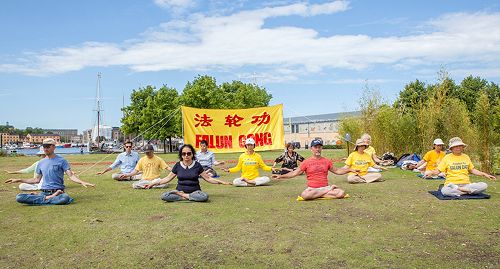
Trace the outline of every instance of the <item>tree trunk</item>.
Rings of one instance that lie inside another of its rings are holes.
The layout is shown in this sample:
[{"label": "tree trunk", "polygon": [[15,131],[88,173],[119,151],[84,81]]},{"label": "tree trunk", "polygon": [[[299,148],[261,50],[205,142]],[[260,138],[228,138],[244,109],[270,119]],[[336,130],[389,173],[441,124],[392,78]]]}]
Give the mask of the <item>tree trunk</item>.
[{"label": "tree trunk", "polygon": [[172,138],[173,137],[169,136],[169,144],[170,152],[173,152],[172,142]]},{"label": "tree trunk", "polygon": [[166,138],[162,140],[164,141],[163,142],[164,154],[166,154]]}]

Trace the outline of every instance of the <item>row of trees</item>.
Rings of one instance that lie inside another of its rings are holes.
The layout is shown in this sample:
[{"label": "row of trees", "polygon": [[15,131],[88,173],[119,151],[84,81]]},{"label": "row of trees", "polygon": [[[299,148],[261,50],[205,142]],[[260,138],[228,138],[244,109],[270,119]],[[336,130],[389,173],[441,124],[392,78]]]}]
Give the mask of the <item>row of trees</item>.
[{"label": "row of trees", "polygon": [[124,116],[121,120],[122,124],[121,130],[126,134],[140,134],[146,139],[158,139],[164,141],[173,137],[181,136],[181,114],[179,109],[181,105],[198,108],[217,109],[230,109],[247,108],[267,106],[273,96],[267,93],[265,89],[254,84],[248,84],[240,81],[226,82],[218,86],[214,77],[206,76],[199,76],[192,81],[187,83],[181,94],[174,88],[164,85],[158,89],[153,86],[148,86],[134,89],[131,95],[131,102],[129,106],[123,108]]},{"label": "row of trees", "polygon": [[42,134],[46,132],[41,128],[35,127],[36,128],[28,127],[25,129],[18,129],[11,125],[0,125],[0,133],[7,133],[17,135],[25,136],[28,134]]},{"label": "row of trees", "polygon": [[427,84],[418,80],[410,83],[400,92],[399,97],[392,105],[383,101],[378,91],[366,87],[360,103],[360,107],[362,114],[361,118],[346,118],[340,124],[341,134],[349,133],[355,138],[366,132],[373,136],[373,145],[379,153],[389,151],[398,154],[413,152],[424,153],[432,148],[432,141],[436,138],[441,138],[445,141],[452,137],[459,136],[469,145],[468,152],[478,157],[481,164],[481,169],[487,172],[492,172],[494,165],[498,165],[497,148],[500,143],[500,89],[498,85],[478,77],[468,76],[458,85],[449,77],[446,71],[441,71],[438,75],[438,82],[431,84]]}]

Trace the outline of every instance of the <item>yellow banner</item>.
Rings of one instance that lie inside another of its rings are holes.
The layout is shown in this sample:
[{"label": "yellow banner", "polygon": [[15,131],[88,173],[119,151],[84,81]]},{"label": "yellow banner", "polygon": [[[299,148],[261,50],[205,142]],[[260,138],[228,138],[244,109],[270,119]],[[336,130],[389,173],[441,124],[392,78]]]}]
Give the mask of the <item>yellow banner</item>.
[{"label": "yellow banner", "polygon": [[214,152],[239,152],[243,151],[245,147],[244,143],[247,138],[253,138],[256,143],[256,151],[279,149],[284,148],[283,106],[282,104],[274,106],[245,109],[201,109],[182,106],[184,141],[187,144],[191,144],[198,149],[200,141],[207,140],[209,149]]}]

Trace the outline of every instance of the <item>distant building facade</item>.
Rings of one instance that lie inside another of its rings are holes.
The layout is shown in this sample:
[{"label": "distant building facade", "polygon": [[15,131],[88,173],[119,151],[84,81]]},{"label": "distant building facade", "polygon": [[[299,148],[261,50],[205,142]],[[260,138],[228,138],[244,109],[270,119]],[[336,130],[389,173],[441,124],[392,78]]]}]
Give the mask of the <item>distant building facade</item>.
[{"label": "distant building facade", "polygon": [[71,138],[78,135],[78,130],[76,129],[45,129],[43,130],[47,133],[58,134],[60,137],[61,141],[66,142],[71,142]]},{"label": "distant building facade", "polygon": [[19,142],[20,142],[20,136],[16,134],[2,133],[0,133],[0,137],[2,144],[15,144]]},{"label": "distant building facade", "polygon": [[25,141],[23,142],[27,142],[35,144],[42,144],[43,140],[49,138],[50,138],[54,139],[57,143],[61,143],[61,136],[58,134],[50,134],[46,133],[48,134],[29,134],[25,137]]},{"label": "distant building facade", "polygon": [[321,137],[326,145],[332,145],[337,144],[340,139],[339,128],[339,124],[342,119],[349,117],[356,117],[361,115],[361,113],[356,111],[357,112],[350,112],[334,113],[317,115],[294,117],[284,118],[285,142],[299,142],[302,147],[309,144],[311,140],[317,137]]}]

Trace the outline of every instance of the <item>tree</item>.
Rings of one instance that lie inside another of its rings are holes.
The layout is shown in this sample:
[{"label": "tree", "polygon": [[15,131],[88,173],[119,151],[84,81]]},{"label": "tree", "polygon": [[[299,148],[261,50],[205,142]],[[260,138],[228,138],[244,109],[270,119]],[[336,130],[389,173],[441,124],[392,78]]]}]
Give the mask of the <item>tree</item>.
[{"label": "tree", "polygon": [[180,103],[185,106],[199,108],[205,108],[212,109],[223,108],[223,101],[225,97],[218,86],[217,87],[215,78],[206,75],[204,76],[199,76],[192,82],[188,82],[185,87],[183,92],[180,98]]},{"label": "tree", "polygon": [[431,89],[430,87],[426,87],[425,83],[420,81],[418,79],[406,85],[403,90],[399,93],[399,97],[395,102],[394,106],[400,109],[404,113],[413,113],[415,109],[417,109],[419,105],[426,102],[429,98],[429,92]]},{"label": "tree", "polygon": [[166,154],[166,139],[169,138],[170,151],[173,151],[171,137],[176,136],[180,134],[180,112],[178,108],[178,99],[179,95],[176,89],[167,87],[165,84],[164,86],[154,93],[154,95],[147,98],[147,104],[143,111],[141,122],[141,133],[143,133],[145,138],[150,139],[158,139],[164,141],[164,151]]},{"label": "tree", "polygon": [[122,125],[121,129],[124,134],[139,134],[142,123],[141,119],[142,119],[143,108],[146,107],[148,98],[152,98],[154,95],[155,88],[149,85],[144,88],[140,88],[135,90],[131,93],[131,102],[129,106],[122,108],[124,115],[122,119],[121,118]]},{"label": "tree", "polygon": [[271,99],[272,99],[272,95],[267,93],[265,89],[258,86],[254,84],[246,84],[240,81],[233,81],[230,83],[223,83],[220,87],[224,97],[223,104],[224,102],[224,108],[246,108],[261,107],[268,106]]}]

